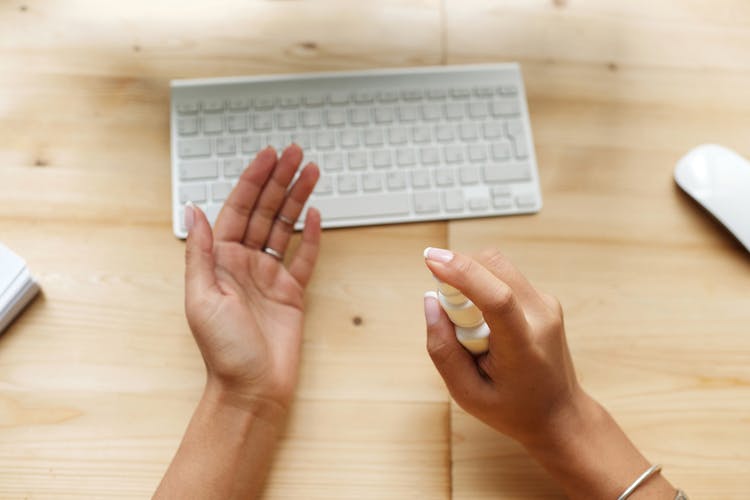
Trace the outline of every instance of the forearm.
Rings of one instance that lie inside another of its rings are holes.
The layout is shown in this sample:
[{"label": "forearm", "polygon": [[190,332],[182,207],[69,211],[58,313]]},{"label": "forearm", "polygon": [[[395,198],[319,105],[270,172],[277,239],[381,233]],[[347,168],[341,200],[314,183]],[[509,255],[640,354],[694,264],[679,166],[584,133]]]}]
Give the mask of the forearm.
[{"label": "forearm", "polygon": [[154,499],[190,498],[211,499],[249,499],[259,497],[270,466],[273,453],[283,422],[283,415],[279,409],[271,409],[261,414],[253,408],[238,404],[215,384],[209,383],[197,407],[178,450],[155,494]]},{"label": "forearm", "polygon": [[[606,410],[582,392],[579,401],[565,415],[561,415],[546,438],[537,442],[533,440],[525,444],[528,450],[552,475],[571,499],[585,499],[598,498],[615,500],[637,478],[652,465],[637,449]],[[639,499],[670,500],[674,498],[676,490],[661,474],[655,474],[639,487],[630,498],[634,500]]]}]

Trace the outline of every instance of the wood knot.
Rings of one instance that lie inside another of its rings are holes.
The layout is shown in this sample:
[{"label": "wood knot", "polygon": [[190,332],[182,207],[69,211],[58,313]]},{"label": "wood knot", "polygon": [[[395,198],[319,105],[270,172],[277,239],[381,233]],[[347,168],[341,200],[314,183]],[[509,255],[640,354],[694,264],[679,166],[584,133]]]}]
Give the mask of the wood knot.
[{"label": "wood knot", "polygon": [[355,316],[352,318],[352,322],[354,326],[360,326],[363,324],[363,320],[361,316]]},{"label": "wood knot", "polygon": [[300,43],[300,47],[307,50],[316,50],[318,47],[317,43],[312,41],[306,41]]},{"label": "wood knot", "polygon": [[132,46],[132,50],[135,52],[140,52],[141,50],[141,46],[137,44],[135,44]]},{"label": "wood knot", "polygon": [[27,5],[22,5],[19,7],[19,11],[24,12],[26,12],[28,9]]},{"label": "wood knot", "polygon": [[567,6],[567,0],[553,0],[553,6],[557,7],[558,8],[562,8]]},{"label": "wood knot", "polygon": [[42,158],[37,158],[34,163],[34,166],[39,167],[44,167],[48,166],[48,162]]},{"label": "wood knot", "polygon": [[614,72],[618,71],[619,67],[618,66],[615,62],[611,62],[607,64],[607,69],[610,71]]}]

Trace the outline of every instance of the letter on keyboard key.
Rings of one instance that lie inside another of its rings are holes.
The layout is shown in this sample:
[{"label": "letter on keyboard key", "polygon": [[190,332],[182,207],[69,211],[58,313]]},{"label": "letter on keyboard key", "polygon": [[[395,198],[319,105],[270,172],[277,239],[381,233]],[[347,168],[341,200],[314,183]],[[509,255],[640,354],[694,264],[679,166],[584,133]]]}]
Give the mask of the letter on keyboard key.
[{"label": "letter on keyboard key", "polygon": [[177,120],[178,126],[178,131],[181,136],[197,134],[198,130],[198,117],[187,117],[185,118],[181,118]]},{"label": "letter on keyboard key", "polygon": [[524,163],[507,163],[509,164],[489,165],[482,167],[484,180],[489,184],[496,183],[524,181],[530,180],[530,169],[528,164]]},{"label": "letter on keyboard key", "polygon": [[178,143],[178,152],[180,157],[182,158],[203,157],[210,156],[211,152],[211,139],[194,139],[192,140],[183,140]]},{"label": "letter on keyboard key", "polygon": [[181,162],[179,166],[180,178],[182,180],[207,179],[212,179],[218,177],[218,168],[216,160],[207,160],[204,161]]},{"label": "letter on keyboard key", "polygon": [[410,202],[408,193],[389,193],[385,194],[378,194],[315,199],[311,204],[320,210],[323,221],[353,218],[365,218],[386,217],[402,215],[408,215],[410,211]]},{"label": "letter on keyboard key", "polygon": [[435,213],[440,211],[440,207],[439,192],[429,191],[425,192],[413,193],[414,201],[414,208],[416,213],[420,214]]}]

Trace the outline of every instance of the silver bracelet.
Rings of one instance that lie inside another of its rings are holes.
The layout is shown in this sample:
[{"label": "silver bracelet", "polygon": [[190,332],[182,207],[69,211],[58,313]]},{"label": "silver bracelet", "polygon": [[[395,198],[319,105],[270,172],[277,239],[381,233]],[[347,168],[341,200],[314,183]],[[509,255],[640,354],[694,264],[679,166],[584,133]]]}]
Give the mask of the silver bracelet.
[{"label": "silver bracelet", "polygon": [[674,499],[675,500],[689,500],[687,496],[682,490],[678,490]]},{"label": "silver bracelet", "polygon": [[634,491],[650,478],[652,476],[658,473],[662,468],[661,464],[655,464],[649,468],[640,476],[619,496],[617,500],[625,500],[632,495]]}]

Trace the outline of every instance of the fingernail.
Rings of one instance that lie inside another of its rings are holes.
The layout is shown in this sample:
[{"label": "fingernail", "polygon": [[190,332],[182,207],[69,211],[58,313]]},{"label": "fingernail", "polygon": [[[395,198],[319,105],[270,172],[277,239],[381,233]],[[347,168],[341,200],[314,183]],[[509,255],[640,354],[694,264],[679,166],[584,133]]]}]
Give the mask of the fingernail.
[{"label": "fingernail", "polygon": [[444,249],[431,247],[427,247],[424,251],[424,258],[428,260],[432,260],[437,262],[446,263],[450,262],[453,259],[454,255],[451,251]]},{"label": "fingernail", "polygon": [[424,305],[425,319],[428,326],[431,326],[437,323],[440,317],[440,306],[437,299],[437,294],[433,291],[429,291],[424,294]]},{"label": "fingernail", "polygon": [[191,201],[185,202],[184,220],[184,224],[186,229],[188,233],[192,230],[195,220],[194,205]]}]

